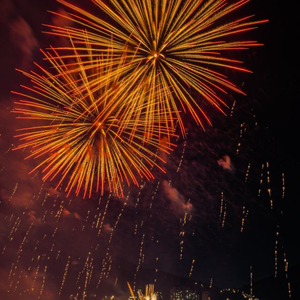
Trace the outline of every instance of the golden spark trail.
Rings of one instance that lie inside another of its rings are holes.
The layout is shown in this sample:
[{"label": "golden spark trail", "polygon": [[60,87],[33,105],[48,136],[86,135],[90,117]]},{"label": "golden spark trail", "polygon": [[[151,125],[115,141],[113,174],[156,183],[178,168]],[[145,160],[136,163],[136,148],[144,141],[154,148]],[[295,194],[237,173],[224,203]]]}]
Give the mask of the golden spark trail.
[{"label": "golden spark trail", "polygon": [[[198,95],[208,103],[224,114],[227,107],[225,100],[228,90],[243,94],[242,90],[227,79],[227,71],[252,72],[242,66],[242,62],[229,56],[228,52],[240,51],[263,45],[254,40],[239,40],[239,36],[255,29],[267,20],[252,21],[253,16],[237,18],[233,14],[250,0],[242,0],[229,3],[223,0],[175,0],[163,1],[125,0],[111,0],[108,4],[100,0],[92,0],[99,9],[107,15],[110,21],[103,19],[64,0],[57,0],[72,12],[67,14],[52,13],[75,23],[72,27],[63,27],[48,25],[48,34],[71,38],[79,52],[85,43],[87,35],[93,53],[91,60],[95,61],[99,52],[105,57],[104,63],[110,64],[111,59],[115,61],[112,67],[112,76],[116,76],[138,89],[145,85],[150,92],[141,101],[145,107],[146,131],[151,136],[153,132],[153,122],[157,116],[159,123],[169,124],[172,129],[177,121],[181,131],[185,135],[185,127],[181,117],[182,113],[189,112],[196,123],[204,128],[206,123],[211,124],[205,108],[194,94]],[[127,62],[120,66],[117,60],[121,57]],[[157,97],[153,97],[153,92],[158,89],[162,89]],[[109,45],[113,50],[113,56],[107,49]],[[88,70],[91,66],[87,63],[83,67]],[[97,79],[92,87],[97,88]],[[223,22],[226,18],[231,18],[229,22]],[[117,26],[112,25],[112,20]],[[68,46],[63,49],[68,51]],[[75,66],[76,71],[80,68]]]},{"label": "golden spark trail", "polygon": [[58,295],[59,294],[60,296],[65,283],[68,271],[70,263],[70,261],[71,257],[69,255],[68,260],[66,264],[62,280],[61,285],[59,291]]},{"label": "golden spark trail", "polygon": [[[139,185],[138,178],[144,178],[150,180],[154,178],[151,170],[154,166],[161,171],[165,172],[160,165],[164,164],[164,160],[158,156],[157,152],[168,153],[172,150],[170,143],[161,143],[160,139],[163,135],[172,136],[171,129],[159,120],[160,112],[151,119],[151,139],[147,133],[146,129],[148,125],[147,115],[144,110],[146,104],[138,102],[150,93],[154,99],[159,96],[159,92],[149,91],[142,87],[138,90],[128,87],[128,83],[119,80],[119,75],[112,77],[112,69],[117,60],[112,60],[110,64],[106,63],[105,58],[91,56],[84,60],[84,55],[80,56],[77,49],[73,47],[72,51],[77,68],[73,73],[74,65],[58,55],[57,51],[52,48],[47,52],[42,51],[46,60],[51,66],[52,73],[38,64],[39,72],[21,72],[32,82],[32,86],[22,86],[25,92],[12,92],[20,98],[13,112],[17,114],[17,118],[34,121],[34,126],[20,129],[17,136],[21,143],[14,149],[32,148],[31,152],[27,158],[36,158],[39,162],[30,174],[41,168],[43,175],[43,180],[56,180],[56,190],[66,183],[64,188],[68,197],[73,190],[77,196],[83,190],[83,197],[91,197],[93,191],[103,194],[105,189],[123,198],[123,185]],[[90,54],[89,44],[86,40],[86,51]],[[121,57],[117,65],[121,67],[124,63]],[[84,67],[87,62],[90,68]]]}]

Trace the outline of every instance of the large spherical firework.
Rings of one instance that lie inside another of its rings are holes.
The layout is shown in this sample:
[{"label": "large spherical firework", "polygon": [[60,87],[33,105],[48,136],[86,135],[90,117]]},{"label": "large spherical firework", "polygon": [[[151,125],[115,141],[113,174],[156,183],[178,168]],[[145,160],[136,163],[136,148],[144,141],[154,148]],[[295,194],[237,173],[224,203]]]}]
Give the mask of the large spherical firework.
[{"label": "large spherical firework", "polygon": [[228,79],[224,70],[228,69],[251,72],[241,66],[242,62],[228,57],[228,51],[245,49],[261,44],[251,40],[237,40],[241,33],[255,29],[258,24],[266,21],[250,21],[251,16],[228,21],[234,11],[246,4],[250,0],[241,0],[234,3],[221,0],[129,0],[111,0],[109,5],[100,0],[92,0],[101,10],[108,15],[111,21],[106,21],[99,16],[90,13],[63,0],[57,0],[62,4],[76,12],[63,17],[68,18],[79,25],[67,28],[52,26],[51,34],[75,38],[78,49],[85,38],[86,32],[93,48],[102,52],[110,43],[114,50],[115,57],[122,55],[126,50],[128,63],[123,65],[120,75],[136,87],[146,83],[151,91],[161,86],[160,96],[153,99],[150,93],[148,99],[147,117],[150,121],[155,112],[161,111],[160,121],[164,117],[169,120],[173,119],[174,111],[183,133],[184,127],[181,116],[181,111],[188,111],[199,125],[203,126],[203,120],[210,122],[203,107],[191,93],[197,93],[222,112],[225,103],[220,96],[230,90],[240,93],[244,93]]},{"label": "large spherical firework", "polygon": [[[71,56],[60,57],[55,49],[43,52],[47,61],[51,63],[51,71],[38,65],[39,72],[22,73],[31,80],[33,86],[23,86],[25,92],[13,92],[22,98],[17,102],[14,112],[18,114],[18,118],[23,118],[29,120],[33,126],[22,128],[17,136],[22,142],[16,149],[31,147],[31,154],[27,157],[33,157],[41,160],[34,170],[42,168],[44,175],[43,179],[58,179],[57,188],[63,183],[68,194],[73,190],[78,194],[83,189],[83,196],[91,196],[93,190],[104,192],[106,187],[117,195],[123,196],[123,184],[139,184],[138,178],[142,177],[148,179],[154,178],[151,171],[153,165],[163,170],[160,166],[160,151],[166,152],[170,151],[170,143],[165,143],[161,141],[163,135],[170,136],[169,128],[153,120],[152,124],[153,132],[150,139],[145,133],[145,124],[149,124],[145,117],[143,105],[136,99],[145,93],[143,89],[130,91],[116,76],[111,77],[112,72],[108,64],[101,63],[101,58],[90,63],[89,70],[84,69],[84,56],[79,56],[74,48]],[[129,110],[125,104],[133,102]],[[93,84],[97,77],[97,89]],[[88,54],[87,59],[92,58]],[[121,67],[123,61],[119,61]]]}]

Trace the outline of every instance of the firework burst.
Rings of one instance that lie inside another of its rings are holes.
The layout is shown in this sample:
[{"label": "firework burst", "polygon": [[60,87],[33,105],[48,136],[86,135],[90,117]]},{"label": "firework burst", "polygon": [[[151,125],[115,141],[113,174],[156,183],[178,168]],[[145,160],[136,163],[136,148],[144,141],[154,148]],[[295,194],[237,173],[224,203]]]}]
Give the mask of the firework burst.
[{"label": "firework burst", "polygon": [[[221,95],[231,91],[243,94],[242,90],[227,79],[225,68],[245,72],[251,72],[241,66],[242,62],[228,57],[228,51],[247,49],[253,46],[260,46],[258,42],[250,40],[241,41],[236,39],[243,33],[255,29],[257,25],[266,21],[251,21],[251,15],[228,22],[233,12],[246,4],[250,0],[242,0],[232,3],[222,0],[153,0],[111,0],[111,7],[100,0],[92,0],[98,7],[112,19],[108,23],[103,19],[63,0],[57,0],[62,4],[75,12],[63,17],[68,18],[79,25],[66,28],[49,25],[51,34],[67,37],[71,36],[76,42],[76,46],[79,50],[87,35],[95,52],[100,51],[102,54],[110,43],[113,48],[115,57],[112,59],[118,59],[125,51],[127,56],[127,63],[122,66],[121,77],[136,87],[146,84],[151,92],[159,87],[161,91],[159,97],[154,97],[149,92],[146,101],[145,117],[149,125],[156,118],[165,123],[173,119],[179,122],[182,133],[186,130],[181,117],[181,112],[189,112],[198,124],[204,127],[203,119],[210,123],[203,106],[193,95],[197,94],[224,113],[224,108],[226,104]],[[146,129],[151,136],[152,132],[150,127]],[[160,116],[155,116],[159,110]],[[111,44],[112,35],[114,40]],[[171,123],[170,128],[175,124]]]},{"label": "firework burst", "polygon": [[[92,69],[91,62],[88,71],[84,67],[84,56],[79,56],[75,48],[69,58],[63,58],[53,49],[43,53],[46,61],[51,63],[52,73],[38,64],[39,72],[21,72],[32,82],[31,86],[22,86],[26,92],[13,92],[22,98],[17,102],[14,112],[18,114],[18,118],[32,120],[35,126],[19,129],[18,139],[22,142],[16,149],[29,147],[32,151],[27,158],[33,157],[42,160],[32,171],[42,168],[44,180],[58,178],[57,188],[67,181],[65,189],[68,194],[73,190],[78,194],[83,190],[83,196],[91,197],[93,190],[104,192],[105,188],[119,196],[123,196],[123,187],[132,183],[139,185],[138,178],[152,179],[153,175],[151,170],[155,166],[162,170],[161,164],[163,160],[159,155],[163,152],[171,151],[170,144],[162,141],[162,135],[170,136],[169,128],[154,120],[152,124],[152,134],[151,139],[146,136],[144,128],[148,121],[144,119],[144,106],[138,101],[146,92],[143,88],[130,90],[112,71],[110,66],[99,57]],[[97,89],[94,83],[97,77]],[[133,103],[128,109],[127,103]],[[123,64],[121,57],[119,65]],[[93,56],[87,55],[88,59]]]}]

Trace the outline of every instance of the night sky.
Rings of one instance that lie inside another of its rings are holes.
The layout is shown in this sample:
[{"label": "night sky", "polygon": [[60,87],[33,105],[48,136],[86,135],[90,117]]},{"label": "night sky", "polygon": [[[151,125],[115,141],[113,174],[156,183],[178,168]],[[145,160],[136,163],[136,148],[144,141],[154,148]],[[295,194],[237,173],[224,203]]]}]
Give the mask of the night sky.
[{"label": "night sky", "polygon": [[[187,138],[174,141],[177,145],[172,154],[167,157],[166,174],[157,172],[155,180],[125,189],[125,197],[121,199],[107,193],[101,197],[95,193],[91,199],[82,199],[72,194],[68,197],[51,182],[42,182],[40,172],[27,175],[37,162],[24,159],[30,150],[12,151],[18,140],[14,137],[16,129],[22,127],[22,120],[16,120],[12,112],[17,97],[10,90],[18,90],[25,78],[14,69],[29,71],[34,68],[33,63],[43,61],[39,49],[62,43],[59,39],[43,33],[46,24],[61,24],[62,20],[47,11],[62,9],[55,0],[1,0],[0,28],[1,32],[0,168],[0,298],[4,300],[31,299],[68,299],[71,294],[86,292],[101,295],[112,295],[124,299],[129,296],[127,281],[136,289],[144,289],[144,283],[154,283],[158,288],[164,286],[167,279],[176,276],[214,285],[221,288],[230,287],[240,288],[250,283],[250,267],[255,281],[274,276],[276,271],[284,273],[285,259],[291,269],[299,264],[299,190],[298,127],[299,75],[297,71],[297,48],[294,44],[296,23],[293,7],[284,7],[271,0],[251,0],[244,11],[256,15],[255,19],[269,19],[268,23],[260,25],[250,36],[265,45],[236,54],[253,74],[229,73],[231,80],[243,89],[247,96],[230,93],[227,98],[228,106],[227,117],[212,108],[208,108],[213,127],[199,128],[186,115]],[[97,15],[97,9],[87,0],[76,1]]]}]

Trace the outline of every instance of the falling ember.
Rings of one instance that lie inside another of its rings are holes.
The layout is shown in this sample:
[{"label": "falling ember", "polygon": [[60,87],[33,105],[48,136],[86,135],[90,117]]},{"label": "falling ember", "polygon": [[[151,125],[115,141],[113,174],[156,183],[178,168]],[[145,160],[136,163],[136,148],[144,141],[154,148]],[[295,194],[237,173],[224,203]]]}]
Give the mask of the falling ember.
[{"label": "falling ember", "polygon": [[224,206],[224,193],[222,190],[221,195],[220,210],[220,218],[223,212]]},{"label": "falling ember", "polygon": [[[23,271],[21,270],[17,281],[16,282],[15,286],[13,290],[13,293],[15,293],[17,289],[19,284],[22,277],[22,275]],[[34,278],[34,282],[35,280],[37,278]],[[33,288],[32,290],[34,290]]]},{"label": "falling ember", "polygon": [[11,144],[9,148],[8,148],[4,154],[7,154],[8,153],[13,149],[14,145],[15,144]]},{"label": "falling ember", "polygon": [[85,268],[85,278],[83,292],[83,300],[86,296],[86,293],[88,285],[91,279],[93,268],[93,258],[91,258],[88,256],[84,266]]},{"label": "falling ember", "polygon": [[32,282],[31,289],[30,288],[31,292],[33,292],[35,288],[34,288],[36,280],[38,276],[40,265],[38,265],[36,269],[34,277]]},{"label": "falling ember", "polygon": [[288,294],[289,298],[292,298],[291,287],[291,285],[289,281],[288,284]]},{"label": "falling ember", "polygon": [[260,186],[258,192],[258,196],[261,196],[262,189],[264,181],[264,175],[265,177],[265,185],[267,192],[270,204],[270,209],[273,209],[274,207],[273,199],[272,195],[271,182],[270,173],[270,169],[269,162],[264,163],[266,164],[262,164],[261,172],[260,177]]},{"label": "falling ember", "polygon": [[[155,275],[156,277],[158,274],[158,263],[159,259],[157,256],[155,259],[156,263]],[[155,277],[154,279],[154,283],[158,282],[157,281],[157,278]]]},{"label": "falling ember", "polygon": [[136,270],[136,274],[140,269],[141,265],[142,264],[144,255],[143,250],[145,238],[145,234],[143,234],[142,237],[140,245],[139,257],[137,266]]},{"label": "falling ember", "polygon": [[33,226],[33,223],[31,223],[27,231],[26,232],[24,237],[17,252],[17,254],[21,253],[23,249],[24,244],[26,241],[28,237],[30,231]]},{"label": "falling ember", "polygon": [[54,231],[51,237],[52,237],[53,239],[56,234],[58,230],[58,228],[57,226],[54,230]]},{"label": "falling ember", "polygon": [[285,175],[286,174],[282,173],[282,199],[286,198],[285,197],[285,192],[286,188],[285,187]]},{"label": "falling ember", "polygon": [[184,242],[182,239],[180,242],[180,252],[179,259],[182,260],[183,258],[183,252],[184,246]]},{"label": "falling ember", "polygon": [[240,232],[243,232],[244,228],[245,220],[247,218],[249,211],[250,210],[247,210],[245,205],[243,205],[242,220]]},{"label": "falling ember", "polygon": [[247,169],[245,177],[245,182],[249,181],[248,180],[250,170],[251,164],[252,163],[249,163]]},{"label": "falling ember", "polygon": [[272,197],[271,190],[269,187],[268,192],[268,193],[270,201],[270,208],[273,209],[273,202]]},{"label": "falling ember", "polygon": [[189,277],[191,277],[193,272],[195,260],[194,258],[191,263],[191,269],[190,267]]},{"label": "falling ember", "polygon": [[258,191],[258,195],[260,198],[261,194],[263,181],[263,176],[264,178],[263,171],[265,166],[266,165],[262,164],[261,169],[260,178],[259,182],[260,186]]},{"label": "falling ember", "polygon": [[48,193],[45,193],[45,195],[42,202],[41,206],[44,206],[46,202],[49,195]]},{"label": "falling ember", "polygon": [[149,211],[150,211],[153,205],[153,201],[156,195],[160,185],[160,181],[158,181],[156,187],[152,192],[151,194],[152,194],[150,203],[149,204]]},{"label": "falling ember", "polygon": [[8,201],[10,202],[12,199],[18,188],[18,183],[16,183],[11,195]]},{"label": "falling ember", "polygon": [[106,216],[107,211],[111,197],[111,193],[108,197],[106,204],[106,205],[102,214],[102,217],[98,232],[98,237],[100,236],[102,229],[104,221],[104,220]]},{"label": "falling ember", "polygon": [[224,203],[224,207],[222,221],[222,229],[225,225],[225,223],[227,211],[226,212],[227,208],[227,203]]},{"label": "falling ember", "polygon": [[[183,217],[184,218],[180,219],[181,227],[179,234],[180,238],[181,236],[180,244],[179,259],[182,260],[183,258],[184,243],[185,231],[185,226],[187,223],[187,222],[191,220],[192,216],[190,215],[188,219],[188,214],[189,213],[185,212]],[[186,208],[188,209],[190,201],[190,199],[188,199]]]},{"label": "falling ember", "polygon": [[274,275],[276,279],[278,275],[278,250],[279,234],[279,225],[277,225],[277,229],[275,235],[275,242],[274,259],[274,273],[275,271]]},{"label": "falling ember", "polygon": [[213,286],[213,278],[210,279],[209,288],[211,289]]},{"label": "falling ember", "polygon": [[273,201],[271,192],[270,181],[271,183],[270,177],[270,173],[269,164],[270,163],[266,162],[266,172],[268,189],[267,189],[269,197],[270,204],[270,208],[273,209]]},{"label": "falling ember", "polygon": [[291,287],[291,286],[288,275],[288,261],[286,255],[286,253],[284,253],[284,269],[287,282],[288,292],[289,299],[290,298],[292,298]]},{"label": "falling ember", "polygon": [[4,245],[4,246],[1,253],[3,255],[5,252],[7,245]]},{"label": "falling ember", "polygon": [[123,206],[120,213],[119,214],[116,220],[113,228],[112,229],[108,243],[110,244],[112,240],[114,231],[115,231],[120,220],[123,212],[127,204],[128,199],[130,195],[130,192],[128,192],[128,195],[126,197],[124,203],[123,201]]},{"label": "falling ember", "polygon": [[235,99],[232,105],[230,113],[230,117],[234,116],[233,115],[236,103],[236,101]]},{"label": "falling ember", "polygon": [[19,217],[18,216],[8,236],[8,238],[10,241],[14,238],[13,237],[12,238],[13,234],[17,232],[19,225],[20,227],[21,222],[21,218]]},{"label": "falling ember", "polygon": [[66,264],[62,280],[59,292],[59,295],[61,295],[62,290],[64,286],[68,272],[69,267],[70,263],[70,261],[71,257],[69,255],[68,260]]},{"label": "falling ember", "polygon": [[250,266],[250,296],[252,300],[253,292],[253,268],[254,267]]},{"label": "falling ember", "polygon": [[[239,140],[241,140],[245,131],[246,131],[245,123],[241,123],[240,127],[239,136]],[[237,145],[236,154],[239,154],[240,150],[242,143],[241,145],[241,141],[239,141]]]},{"label": "falling ember", "polygon": [[[38,298],[38,300],[42,298],[41,297],[43,296],[43,293],[45,285],[46,280],[46,276],[44,275],[42,281],[42,283]],[[47,265],[44,270],[44,274],[46,273],[47,269]]]},{"label": "falling ember", "polygon": [[187,142],[187,138],[188,132],[186,132],[185,139],[182,152],[180,159],[180,161],[177,168],[176,172],[179,172],[180,170],[180,168],[182,164],[184,156],[186,150]]},{"label": "falling ember", "polygon": [[105,254],[105,258],[102,261],[102,266],[99,279],[96,288],[98,288],[99,287],[103,279],[108,277],[109,274],[111,269],[112,259],[112,258],[109,252],[109,248],[107,248],[107,250]]}]

